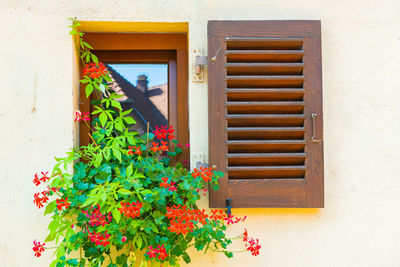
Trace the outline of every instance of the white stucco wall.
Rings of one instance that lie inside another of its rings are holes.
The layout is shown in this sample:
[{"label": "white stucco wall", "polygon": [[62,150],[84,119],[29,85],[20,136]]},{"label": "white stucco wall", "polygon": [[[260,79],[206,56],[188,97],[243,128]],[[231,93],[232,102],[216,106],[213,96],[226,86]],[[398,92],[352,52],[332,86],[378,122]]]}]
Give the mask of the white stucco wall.
[{"label": "white stucco wall", "polygon": [[[400,157],[398,152],[400,145],[400,77],[399,72],[400,52],[400,0],[339,0],[335,1],[257,0],[240,1],[236,0],[203,1],[199,0],[93,1],[84,0],[58,1],[39,1],[1,0],[0,5],[2,20],[0,27],[0,93],[0,211],[0,266],[46,266],[50,261],[50,252],[38,259],[33,258],[32,239],[44,240],[47,222],[32,204],[35,189],[32,180],[34,172],[51,168],[54,155],[62,155],[73,143],[73,49],[72,40],[68,33],[69,17],[77,17],[81,20],[96,21],[132,21],[189,22],[189,48],[207,49],[207,20],[266,19],[320,19],[322,23],[322,37],[325,143],[325,208],[320,210],[290,209],[255,209],[233,210],[238,215],[248,215],[246,226],[251,234],[259,237],[263,246],[260,256],[254,257],[246,253],[229,260],[222,255],[194,253],[193,266],[266,266],[270,267],[313,266],[399,266],[400,218]],[[190,115],[192,163],[207,156],[207,83],[190,83],[189,109]],[[231,229],[232,235],[240,232],[243,227]],[[202,206],[208,207],[208,199],[203,199]]]}]

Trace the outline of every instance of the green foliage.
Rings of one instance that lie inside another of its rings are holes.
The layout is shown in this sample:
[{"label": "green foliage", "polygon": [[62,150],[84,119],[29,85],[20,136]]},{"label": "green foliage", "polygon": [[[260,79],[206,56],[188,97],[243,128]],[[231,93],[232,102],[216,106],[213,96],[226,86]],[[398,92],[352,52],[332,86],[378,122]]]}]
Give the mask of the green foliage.
[{"label": "green foliage", "polygon": [[[86,85],[85,91],[88,98],[94,91],[101,95],[101,100],[96,101],[92,114],[98,117],[89,125],[92,130],[92,144],[74,148],[63,158],[56,158],[57,162],[52,171],[51,187],[58,188],[50,193],[59,199],[68,199],[70,207],[60,209],[56,200],[50,201],[45,209],[44,215],[51,214],[51,221],[48,227],[49,234],[44,242],[54,241],[58,247],[55,251],[56,258],[50,266],[100,266],[104,261],[110,266],[128,266],[137,260],[136,255],[143,255],[150,246],[154,248],[164,244],[168,255],[165,259],[151,258],[145,253],[144,258],[151,262],[168,262],[172,265],[177,265],[180,257],[186,264],[191,261],[186,249],[192,246],[199,250],[225,251],[226,257],[232,257],[231,253],[224,250],[231,241],[225,235],[226,226],[223,221],[206,218],[206,224],[195,223],[192,230],[184,235],[169,231],[170,219],[166,217],[167,207],[182,205],[192,209],[197,209],[196,202],[200,197],[199,191],[211,185],[214,189],[218,189],[218,178],[224,174],[215,172],[210,183],[204,182],[200,177],[194,178],[191,173],[172,158],[183,152],[177,141],[173,140],[168,152],[155,152],[150,144],[158,141],[152,133],[148,133],[141,137],[134,131],[127,130],[135,121],[129,116],[130,110],[124,111],[117,99],[121,97],[109,88],[106,83],[112,79],[106,74],[96,78],[85,77],[80,82]],[[81,58],[83,63],[98,62],[97,57],[90,52],[92,46],[80,39]],[[130,217],[121,212],[123,203],[132,203],[141,202],[140,215]],[[103,235],[109,234],[108,243],[102,247],[91,240],[89,234],[94,232]],[[94,224],[89,216],[97,209],[100,216],[104,216],[104,223]],[[72,19],[71,34],[83,36],[77,29],[80,24],[76,19]],[[171,184],[175,184],[176,190],[160,186],[166,176]],[[74,251],[78,251],[80,258],[68,258]],[[132,151],[130,146],[135,146],[140,152]],[[112,246],[119,252],[111,254]]]}]

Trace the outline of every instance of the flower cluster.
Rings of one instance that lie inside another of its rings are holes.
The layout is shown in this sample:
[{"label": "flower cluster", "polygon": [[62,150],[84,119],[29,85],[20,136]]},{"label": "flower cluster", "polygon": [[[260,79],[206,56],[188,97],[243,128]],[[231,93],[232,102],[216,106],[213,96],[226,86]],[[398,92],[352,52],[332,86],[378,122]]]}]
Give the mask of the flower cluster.
[{"label": "flower cluster", "polygon": [[64,198],[66,199],[57,199],[56,201],[57,205],[57,209],[60,210],[62,210],[62,208],[68,209],[67,208],[72,204],[68,203],[68,197]]},{"label": "flower cluster", "polygon": [[171,181],[171,183],[168,183],[169,178],[167,177],[163,177],[165,178],[162,178],[163,183],[160,183],[160,186],[163,187],[168,188],[168,191],[174,192],[172,191],[177,191],[177,187],[175,187],[175,185],[176,183]]},{"label": "flower cluster", "polygon": [[255,256],[259,255],[259,251],[261,247],[261,245],[259,245],[259,239],[249,238],[248,233],[246,228],[245,227],[245,231],[243,234],[243,240],[245,243],[246,248],[247,246],[247,250],[251,252],[253,256]]},{"label": "flower cluster", "polygon": [[41,244],[41,243],[35,240],[36,241],[33,241],[34,246],[33,248],[34,254],[36,257],[40,257],[42,253],[43,251],[44,253],[45,247],[44,249],[45,243]]},{"label": "flower cluster", "polygon": [[165,215],[166,218],[170,219],[170,225],[167,229],[171,232],[178,234],[186,234],[190,231],[192,232],[195,226],[195,223],[199,222],[204,225],[207,224],[206,218],[208,218],[208,214],[205,214],[205,210],[195,209],[188,209],[185,204],[184,206],[179,205],[175,205],[172,207],[167,207],[167,212]]},{"label": "flower cluster", "polygon": [[140,215],[140,210],[142,206],[142,202],[141,204],[138,200],[137,202],[127,203],[129,202],[121,202],[122,207],[118,209],[122,215],[124,215],[133,219],[133,218],[141,216]]},{"label": "flower cluster", "polygon": [[[43,207],[44,206],[43,204],[47,203],[48,199],[49,200],[47,196],[48,192],[49,191],[43,191],[40,193],[35,193],[34,195],[34,199],[33,202],[39,209]],[[40,198],[40,194],[43,196],[41,197]]]},{"label": "flower cluster", "polygon": [[168,129],[167,126],[162,126],[160,127],[156,126],[156,130],[152,132],[155,134],[155,135],[157,139],[173,139],[176,137],[173,135],[174,131],[174,130],[171,125]]},{"label": "flower cluster", "polygon": [[42,177],[39,178],[38,172],[37,174],[36,172],[34,176],[33,183],[37,186],[38,186],[42,183],[41,182],[45,183],[46,181],[50,180],[50,177],[46,176],[48,175],[48,172],[41,172]]},{"label": "flower cluster", "polygon": [[83,76],[89,76],[87,77],[94,79],[103,76],[105,76],[108,72],[106,68],[103,63],[92,63],[90,64],[86,64],[85,68],[83,70]]},{"label": "flower cluster", "polygon": [[77,111],[76,110],[75,115],[74,121],[76,122],[77,121],[82,121],[80,120],[86,121],[90,121],[90,117],[89,112],[83,112]]},{"label": "flower cluster", "polygon": [[168,142],[164,141],[161,141],[161,146],[160,144],[156,142],[152,142],[153,147],[150,148],[150,149],[153,153],[160,152],[165,152],[169,150]]},{"label": "flower cluster", "polygon": [[195,168],[193,171],[192,176],[194,178],[200,177],[205,181],[203,182],[208,182],[212,180],[213,173],[211,172],[212,168],[211,167],[207,168],[203,167],[198,168],[200,169]]},{"label": "flower cluster", "polygon": [[243,221],[244,222],[247,217],[248,216],[245,216],[241,218],[234,216],[231,214],[230,214],[225,218],[223,219],[226,221],[227,225],[239,223],[241,221]]},{"label": "flower cluster", "polygon": [[88,229],[88,239],[92,242],[96,244],[94,245],[100,245],[104,247],[105,247],[110,244],[110,240],[109,242],[108,239],[111,235],[107,233],[107,231],[106,230],[104,234],[98,233],[94,232],[96,231],[90,232]]},{"label": "flower cluster", "polygon": [[[143,152],[140,147],[136,146],[128,146],[129,150],[127,154],[127,155],[131,155],[135,154],[139,156],[141,156],[142,152]],[[134,149],[135,151],[132,150]]]},{"label": "flower cluster", "polygon": [[98,204],[96,208],[91,207],[91,211],[81,211],[90,219],[89,221],[89,225],[94,226],[98,226],[100,225],[105,226],[105,225],[110,223],[112,220],[111,212],[108,213],[108,215],[102,214],[100,211],[100,207]]},{"label": "flower cluster", "polygon": [[165,250],[164,244],[160,246],[159,244],[157,247],[157,249],[152,247],[153,246],[149,246],[149,252],[148,250],[146,254],[150,257],[148,258],[153,258],[157,257],[160,260],[166,260],[164,259],[168,257],[168,254],[166,252],[166,248]]}]

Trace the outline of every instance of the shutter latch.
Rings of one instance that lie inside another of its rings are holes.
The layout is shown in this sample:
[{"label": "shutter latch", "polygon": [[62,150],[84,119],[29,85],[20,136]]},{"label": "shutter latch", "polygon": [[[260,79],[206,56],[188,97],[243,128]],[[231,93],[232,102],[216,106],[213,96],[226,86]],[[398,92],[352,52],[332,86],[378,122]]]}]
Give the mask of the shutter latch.
[{"label": "shutter latch", "polygon": [[312,120],[312,136],[310,140],[310,142],[319,143],[323,141],[319,139],[317,139],[315,138],[316,126],[316,125],[315,121],[318,115],[319,114],[313,113],[311,114]]},{"label": "shutter latch", "polygon": [[227,199],[226,200],[227,214],[229,218],[231,216],[232,200],[229,198]]}]

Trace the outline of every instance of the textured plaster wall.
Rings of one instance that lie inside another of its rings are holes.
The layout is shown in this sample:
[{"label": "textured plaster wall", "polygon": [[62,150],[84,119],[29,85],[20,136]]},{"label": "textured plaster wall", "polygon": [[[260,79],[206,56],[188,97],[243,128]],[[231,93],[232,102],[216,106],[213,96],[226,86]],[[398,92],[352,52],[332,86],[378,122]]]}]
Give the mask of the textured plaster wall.
[{"label": "textured plaster wall", "polygon": [[[246,227],[252,235],[259,237],[263,245],[260,256],[238,255],[230,260],[219,254],[194,254],[192,266],[308,266],[399,266],[398,247],[400,240],[399,216],[400,188],[399,124],[400,112],[400,77],[399,72],[400,52],[400,2],[396,0],[339,0],[335,1],[255,0],[242,1],[234,0],[204,1],[197,0],[95,1],[82,0],[58,1],[36,1],[2,0],[0,4],[2,19],[0,26],[0,94],[0,199],[0,266],[46,266],[50,261],[50,252],[37,261],[31,251],[33,239],[44,240],[47,221],[33,206],[32,197],[35,189],[31,181],[34,173],[52,167],[54,155],[62,155],[74,142],[74,126],[72,115],[77,103],[73,96],[74,78],[74,56],[72,40],[68,34],[68,17],[75,16],[82,20],[100,21],[189,22],[189,48],[207,49],[207,21],[218,19],[238,20],[245,19],[322,19],[322,38],[325,132],[325,176],[326,207],[320,210],[290,209],[255,209],[233,210],[238,215],[248,215]],[[191,83],[189,96],[192,163],[207,157],[207,83]],[[240,227],[231,229],[230,234],[235,235],[241,232]],[[203,199],[201,205],[207,208],[209,200]]]}]

